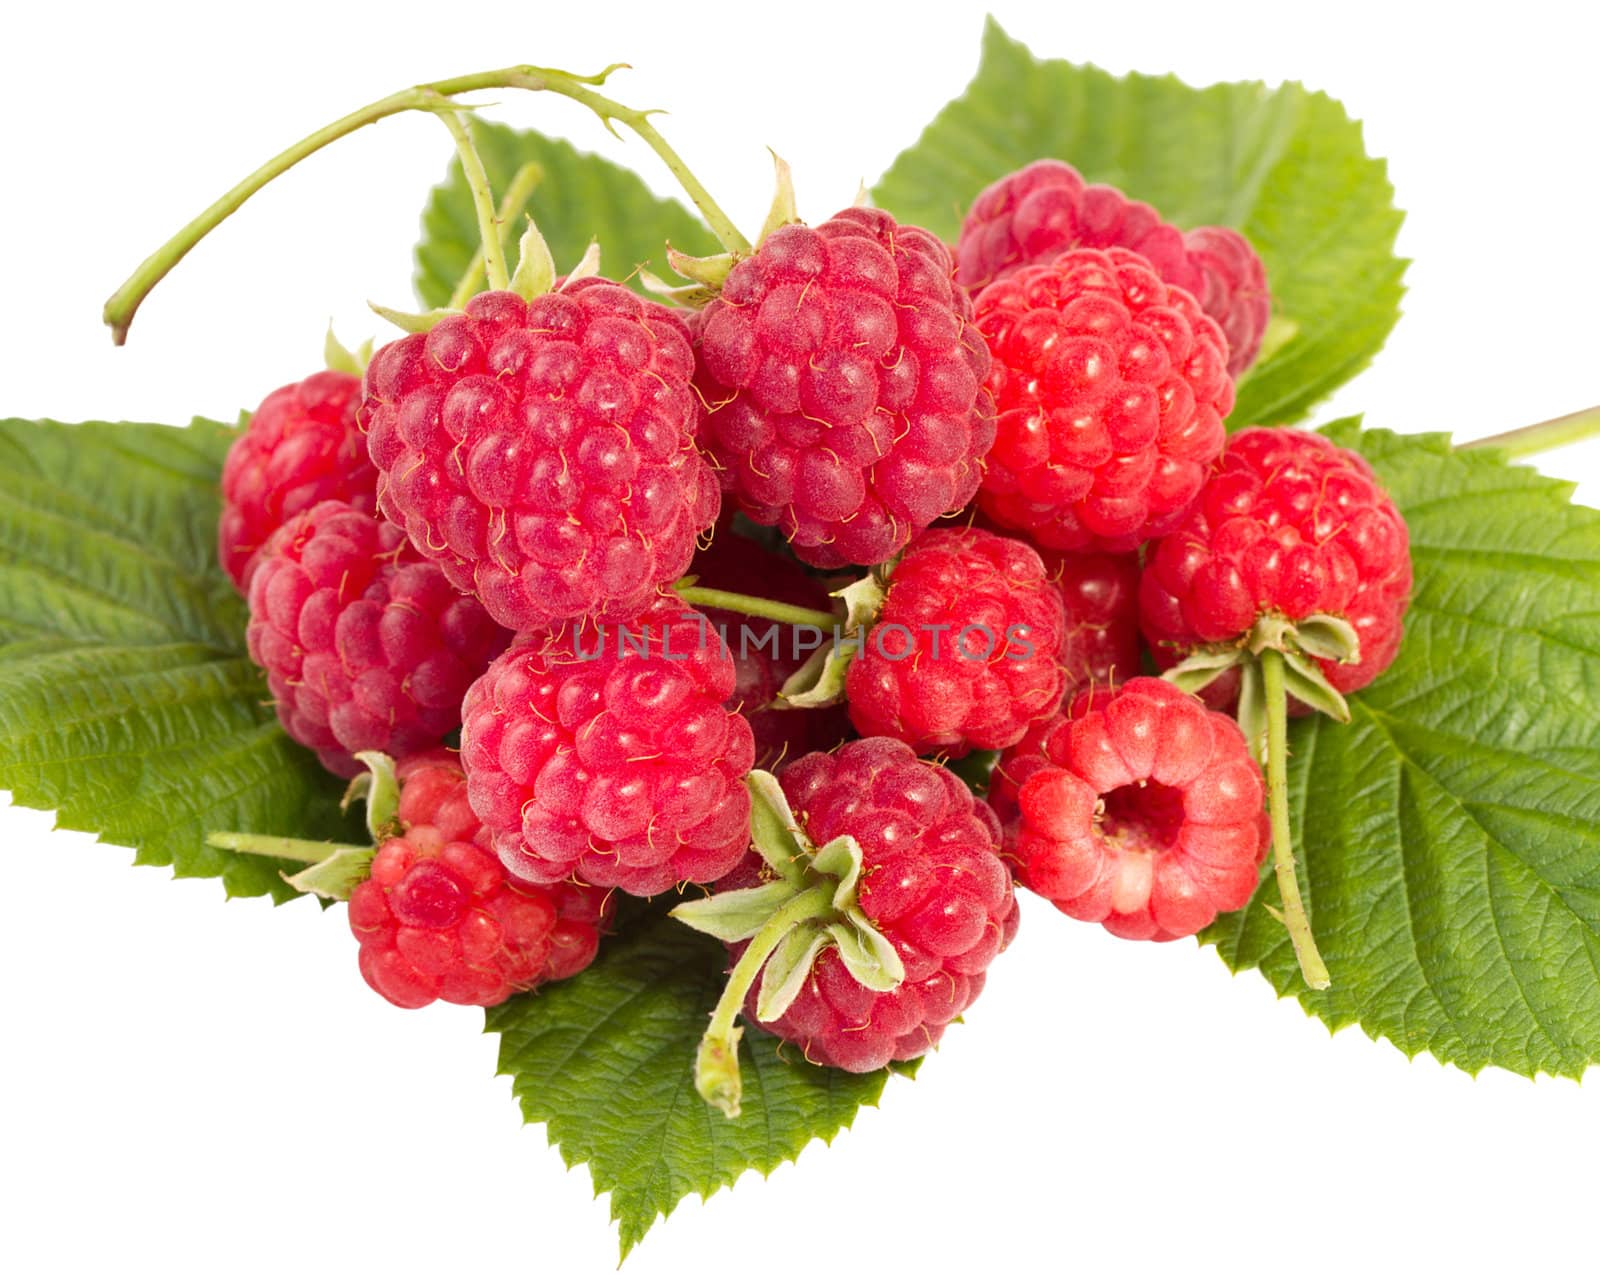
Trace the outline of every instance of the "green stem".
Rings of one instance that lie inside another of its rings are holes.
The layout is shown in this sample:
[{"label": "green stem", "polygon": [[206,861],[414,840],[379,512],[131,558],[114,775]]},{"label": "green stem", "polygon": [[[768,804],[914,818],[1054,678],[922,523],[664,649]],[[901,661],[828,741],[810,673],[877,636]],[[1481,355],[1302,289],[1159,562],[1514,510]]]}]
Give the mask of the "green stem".
[{"label": "green stem", "polygon": [[[539,164],[530,162],[518,170],[507,187],[496,212],[499,245],[503,257],[509,245],[509,226],[519,210],[523,209],[544,177],[544,171]],[[478,292],[484,277],[484,257],[481,248],[473,256],[445,308],[452,310],[462,310],[469,299]]]},{"label": "green stem", "polygon": [[718,589],[695,586],[678,586],[677,591],[684,600],[692,605],[713,608],[790,625],[816,627],[827,633],[840,624],[840,618],[833,613],[796,606],[771,600]]},{"label": "green stem", "polygon": [[206,844],[216,848],[266,857],[291,860],[311,864],[320,863],[339,851],[370,851],[371,847],[324,842],[268,835],[231,832],[218,832],[207,834]]},{"label": "green stem", "polygon": [[1291,939],[1304,979],[1310,988],[1320,990],[1330,986],[1330,977],[1317,947],[1303,903],[1296,874],[1288,807],[1287,780],[1287,697],[1282,653],[1270,648],[1260,653],[1267,712],[1267,772],[1274,866],[1283,908],[1283,921]]},{"label": "green stem", "polygon": [[1560,447],[1600,434],[1600,405],[1462,444],[1457,450],[1495,449],[1514,459],[1528,456]]},{"label": "green stem", "polygon": [[456,111],[443,109],[437,112],[454,139],[462,168],[472,198],[480,236],[480,253],[489,289],[504,292],[509,286],[509,278],[491,186],[469,128]]},{"label": "green stem", "polygon": [[603,83],[612,68],[594,77],[576,77],[560,71],[523,65],[496,69],[442,80],[405,89],[363,107],[327,125],[286,149],[231,188],[149,256],[107,301],[102,315],[118,345],[123,343],[135,313],[149,292],[212,230],[239,209],[256,192],[306,158],[348,134],[393,115],[412,110],[431,111],[459,109],[440,100],[466,93],[502,87],[551,92],[574,99],[599,114],[604,122],[619,121],[634,131],[660,156],[699,209],[718,239],[731,251],[749,253],[749,244],[647,118],[651,112],[631,111],[584,86]]},{"label": "green stem", "polygon": [[742,1030],[735,1023],[762,968],[777,947],[800,922],[829,913],[834,907],[834,886],[831,882],[805,889],[776,911],[754,936],[732,971],[698,1049],[694,1081],[701,1096],[731,1119],[739,1115],[742,1090],[737,1049]]}]

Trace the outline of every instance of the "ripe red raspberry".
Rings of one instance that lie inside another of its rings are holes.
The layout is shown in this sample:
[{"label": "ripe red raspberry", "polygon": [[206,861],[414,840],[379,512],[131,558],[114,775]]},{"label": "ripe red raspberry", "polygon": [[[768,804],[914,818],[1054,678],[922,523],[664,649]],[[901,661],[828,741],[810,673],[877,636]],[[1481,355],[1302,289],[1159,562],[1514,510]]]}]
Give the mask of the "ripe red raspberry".
[{"label": "ripe red raspberry", "polygon": [[1137,554],[1072,554],[1045,550],[1040,552],[1048,573],[1060,590],[1064,606],[1066,636],[1062,648],[1062,663],[1068,701],[1083,687],[1093,685],[1105,688],[1138,675],[1141,667],[1138,601],[1140,566]]},{"label": "ripe red raspberry", "polygon": [[1048,265],[1028,267],[985,289],[977,303],[977,322],[995,354],[988,381],[998,405],[997,436],[978,497],[981,510],[999,526],[1021,530],[1047,548],[1124,552],[1176,525],[1192,504],[1225,440],[1223,420],[1234,403],[1224,338],[1187,292],[1163,284],[1142,256],[1115,247],[1105,252],[1083,249],[1064,254]]},{"label": "ripe red raspberry", "polygon": [[1359,642],[1359,659],[1345,664],[1325,657],[1317,660],[1329,684],[1346,694],[1367,685],[1391,664],[1399,647],[1412,578],[1407,525],[1364,458],[1316,434],[1290,429],[1251,428],[1234,435],[1190,516],[1151,549],[1140,587],[1141,624],[1159,663],[1168,667],[1202,646],[1231,646],[1260,626],[1292,626],[1318,615],[1349,621]]},{"label": "ripe red raspberry", "polygon": [[784,225],[731,271],[719,296],[697,321],[700,388],[709,410],[699,440],[744,512],[759,523],[779,526],[803,561],[822,567],[883,563],[936,518],[970,501],[993,435],[989,398],[981,387],[990,361],[963,292],[953,284],[949,250],[928,231],[898,224],[882,210],[851,207],[818,226]]},{"label": "ripe red raspberry", "polygon": [[[845,835],[860,845],[859,909],[899,955],[905,977],[894,991],[873,991],[853,977],[835,947],[824,948],[788,1009],[772,1021],[761,1022],[757,1010],[758,991],[753,989],[743,1008],[746,1021],[798,1046],[810,1062],[862,1073],[925,1053],[939,1043],[946,1025],[967,1009],[983,989],[988,965],[1012,941],[1019,920],[1009,873],[999,856],[999,829],[992,811],[947,769],[918,759],[904,743],[882,738],[850,742],[832,754],[812,753],[790,765],[780,777],[783,792],[809,842],[819,847]],[[735,961],[746,947],[740,943],[730,949]]]},{"label": "ripe red raspberry", "polygon": [[1229,369],[1236,377],[1256,361],[1271,314],[1271,301],[1263,263],[1247,240],[1235,230],[1225,227],[1198,227],[1184,235],[1191,262],[1199,268],[1204,280],[1193,292],[1207,314],[1217,321],[1227,339],[1230,353]]},{"label": "ripe red raspberry", "polygon": [[1055,710],[1062,696],[1061,650],[1064,634],[1062,603],[1036,550],[1018,540],[973,527],[928,531],[915,540],[890,573],[883,604],[847,674],[846,691],[852,721],[861,735],[893,737],[924,753],[964,754],[972,748],[997,749],[1015,743],[1030,722]]},{"label": "ripe red raspberry", "polygon": [[368,984],[397,1006],[416,1009],[438,999],[457,1004],[490,1006],[547,981],[569,977],[591,964],[610,913],[605,892],[569,883],[540,887],[512,883],[487,844],[487,837],[468,803],[465,779],[456,756],[440,749],[402,761],[396,769],[400,784],[398,816],[401,831],[384,841],[371,862],[370,876],[349,895],[349,923],[360,944],[360,968]]},{"label": "ripe red raspberry", "polygon": [[702,615],[670,596],[624,623],[566,628],[523,636],[472,685],[463,703],[462,754],[472,805],[492,835],[494,847],[514,878],[549,883],[571,876],[638,895],[652,895],[683,881],[710,882],[730,870],[749,845],[749,796],[741,782],[753,763],[753,738],[746,719],[724,707],[735,683],[734,663]]},{"label": "ripe red raspberry", "polygon": [[268,394],[230,448],[220,476],[223,502],[218,531],[218,560],[242,594],[246,592],[260,550],[284,522],[324,500],[343,501],[369,513],[374,511],[377,472],[370,462],[355,419],[361,380],[346,372],[324,371]]},{"label": "ripe red raspberry", "polygon": [[1185,234],[1163,221],[1155,209],[1108,185],[1088,185],[1070,164],[1045,158],[1001,178],[977,196],[964,222],[956,252],[958,281],[974,293],[1024,267],[1047,263],[1063,252],[1078,248],[1127,248],[1146,257],[1165,282],[1193,294],[1229,340],[1229,370],[1236,376],[1253,363],[1271,312],[1264,268],[1248,241],[1230,228],[1202,227]]},{"label": "ripe red raspberry", "polygon": [[698,407],[691,383],[693,358],[684,321],[618,285],[596,280],[524,301],[511,292],[482,293],[427,333],[409,335],[377,351],[368,370],[360,417],[373,461],[381,472],[379,502],[384,514],[404,527],[418,551],[439,563],[457,588],[475,593],[495,620],[515,630],[531,630],[576,617],[627,618],[688,566],[697,534],[712,523],[719,503],[713,474],[693,446]]},{"label": "ripe red raspberry", "polygon": [[460,724],[461,695],[509,640],[474,600],[456,593],[437,566],[419,559],[398,527],[337,501],[320,503],[285,524],[262,551],[250,583],[248,642],[251,658],[265,670],[280,720],[290,737],[316,751],[324,766],[338,775],[353,776],[362,769],[352,754],[371,749],[400,757],[435,746]]},{"label": "ripe red raspberry", "polygon": [[1163,941],[1196,933],[1221,913],[1245,906],[1253,892],[1269,840],[1264,781],[1236,724],[1165,681],[1140,677],[1111,692],[1089,689],[1071,707],[1001,759],[992,796],[998,811],[1013,823],[1008,840],[1023,882],[1073,918],[1099,922],[1118,937]]},{"label": "ripe red raspberry", "polygon": [[[783,686],[827,635],[808,632],[772,621],[708,607],[703,612],[725,642],[736,669],[735,688],[725,705],[748,719],[754,736],[756,765],[770,769],[812,751],[830,749],[849,734],[848,714],[843,705],[797,710],[773,707]],[[690,569],[698,585],[825,611],[833,604],[824,585],[795,563],[730,530],[719,527],[709,547],[698,553]]]}]

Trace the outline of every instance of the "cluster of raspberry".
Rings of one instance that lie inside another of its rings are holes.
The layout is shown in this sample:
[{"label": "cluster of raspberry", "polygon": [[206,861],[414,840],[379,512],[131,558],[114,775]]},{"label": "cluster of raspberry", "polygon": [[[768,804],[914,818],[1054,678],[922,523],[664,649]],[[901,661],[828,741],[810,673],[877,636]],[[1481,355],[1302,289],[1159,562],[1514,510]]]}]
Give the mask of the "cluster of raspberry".
[{"label": "cluster of raspberry", "polygon": [[587,967],[613,921],[614,893],[692,895],[673,914],[729,944],[731,974],[696,1064],[701,1094],[737,1114],[739,1018],[796,1045],[810,1062],[864,1072],[923,1054],[974,999],[1017,927],[1016,884],[1125,939],[1172,940],[1248,903],[1272,851],[1284,915],[1309,982],[1327,984],[1296,882],[1283,789],[1285,715],[1344,704],[1394,660],[1412,579],[1405,524],[1364,460],[1316,435],[1261,427],[1225,434],[1236,381],[1260,352],[1272,308],[1260,258],[1235,230],[1173,228],[1154,209],[1047,159],[1000,179],[973,203],[955,247],[878,209],[852,206],[814,228],[777,215],[749,251],[673,262],[694,284],[653,299],[600,276],[594,258],[559,279],[532,229],[515,278],[423,317],[356,371],[323,371],[267,398],[225,463],[219,556],[250,605],[249,641],[288,734],[369,792],[375,847],[338,878],[368,983],[395,1004],[492,1003]]}]

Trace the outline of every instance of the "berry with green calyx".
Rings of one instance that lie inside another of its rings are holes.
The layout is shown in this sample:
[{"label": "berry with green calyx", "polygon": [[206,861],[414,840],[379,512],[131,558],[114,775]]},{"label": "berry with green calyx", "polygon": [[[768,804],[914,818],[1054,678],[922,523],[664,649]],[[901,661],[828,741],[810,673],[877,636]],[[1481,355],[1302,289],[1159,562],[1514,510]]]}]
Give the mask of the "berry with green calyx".
[{"label": "berry with green calyx", "polygon": [[349,903],[349,924],[360,946],[360,970],[371,988],[401,1008],[419,1008],[436,1000],[489,1007],[547,981],[572,976],[593,961],[612,909],[605,893],[567,881],[544,887],[511,881],[488,844],[488,837],[470,806],[458,757],[441,748],[396,761],[378,752],[360,755],[369,770],[352,784],[347,800],[366,797],[371,846],[339,845],[242,834],[213,834],[209,844],[231,850],[306,861],[309,867],[285,880],[302,891]]},{"label": "berry with green calyx", "polygon": [[920,759],[900,741],[879,738],[852,742],[831,753],[813,753],[790,764],[779,778],[760,770],[751,774],[753,848],[757,855],[710,897],[674,908],[674,917],[729,944],[734,968],[700,1046],[695,1071],[697,1091],[731,1118],[740,1111],[739,1016],[796,1045],[809,1062],[861,1073],[920,1056],[939,1042],[944,1030],[981,992],[988,966],[1016,933],[1017,911],[1009,873],[1000,858],[999,826],[991,810],[949,771]]}]

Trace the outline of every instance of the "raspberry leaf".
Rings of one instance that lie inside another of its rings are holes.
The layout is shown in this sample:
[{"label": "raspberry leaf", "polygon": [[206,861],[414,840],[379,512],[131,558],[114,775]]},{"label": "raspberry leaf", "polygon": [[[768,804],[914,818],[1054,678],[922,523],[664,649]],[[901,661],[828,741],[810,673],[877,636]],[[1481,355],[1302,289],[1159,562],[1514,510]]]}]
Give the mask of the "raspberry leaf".
[{"label": "raspberry leaf", "polygon": [[1579,1075],[1600,1056],[1600,679],[1600,512],[1569,504],[1571,487],[1487,451],[1453,452],[1443,435],[1401,436],[1342,421],[1326,431],[1370,460],[1408,520],[1417,582],[1400,654],[1388,673],[1348,700],[1352,723],[1344,727],[1319,714],[1291,724],[1289,786],[1292,834],[1303,865],[1306,902],[1334,984],[1322,993],[1301,986],[1287,934],[1271,914],[1280,897],[1269,874],[1248,909],[1221,919],[1202,935],[1233,969],[1254,968],[1334,1029],[1354,1023],[1412,1056],[1425,1050],[1472,1073],[1490,1064],[1523,1074]]},{"label": "raspberry leaf", "polygon": [[[523,205],[510,211],[507,225],[521,225],[524,213],[535,216],[553,260],[561,264],[580,260],[593,239],[598,241],[610,274],[634,282],[635,267],[648,264],[659,273],[666,265],[666,244],[695,253],[715,253],[719,247],[704,225],[679,202],[656,197],[635,174],[598,156],[578,151],[567,142],[481,120],[474,121],[473,138],[494,191],[507,191],[518,174],[535,165],[538,177]],[[424,235],[416,250],[416,290],[424,307],[448,306],[457,282],[471,265],[480,240],[471,194],[458,159],[453,163],[445,182],[433,190],[423,214]],[[511,265],[515,269],[521,257],[513,250]]]},{"label": "raspberry leaf", "polygon": [[744,1097],[742,1118],[728,1121],[708,1111],[693,1087],[690,1071],[701,1032],[726,976],[726,951],[655,909],[625,923],[586,972],[489,1010],[488,1028],[501,1034],[500,1072],[509,1075],[527,1121],[543,1124],[568,1165],[588,1164],[597,1193],[610,1192],[610,1214],[619,1222],[621,1251],[625,1257],[655,1222],[690,1194],[710,1195],[752,1168],[765,1175],[817,1138],[829,1143],[863,1105],[876,1105],[890,1071],[857,1075],[807,1064],[793,1048],[780,1051],[772,1038],[752,1029],[743,1038]]},{"label": "raspberry leaf", "polygon": [[219,828],[321,840],[352,840],[357,827],[338,812],[341,784],[284,735],[275,719],[263,679],[244,651],[245,607],[215,560],[219,470],[235,430],[213,421],[196,421],[188,430],[145,424],[63,424],[0,420],[0,636],[0,781],[19,805],[58,810],[58,823],[134,849],[137,863],[172,867],[176,877],[219,876],[229,896],[296,897],[279,873],[304,865],[207,846],[206,833]]},{"label": "raspberry leaf", "polygon": [[986,27],[979,70],[966,92],[943,109],[913,146],[898,157],[872,191],[876,204],[954,241],[966,206],[990,182],[1042,156],[1058,157],[1075,165],[1088,181],[1115,184],[1184,229],[1205,225],[1232,226],[1247,236],[1265,263],[1274,308],[1273,342],[1241,380],[1231,425],[1292,422],[1371,362],[1398,318],[1405,262],[1393,253],[1400,221],[1384,162],[1366,155],[1360,126],[1335,99],[1292,82],[1273,89],[1259,82],[1226,83],[1195,90],[1171,76],[1113,76],[1097,68],[1035,57],[991,20]]}]

